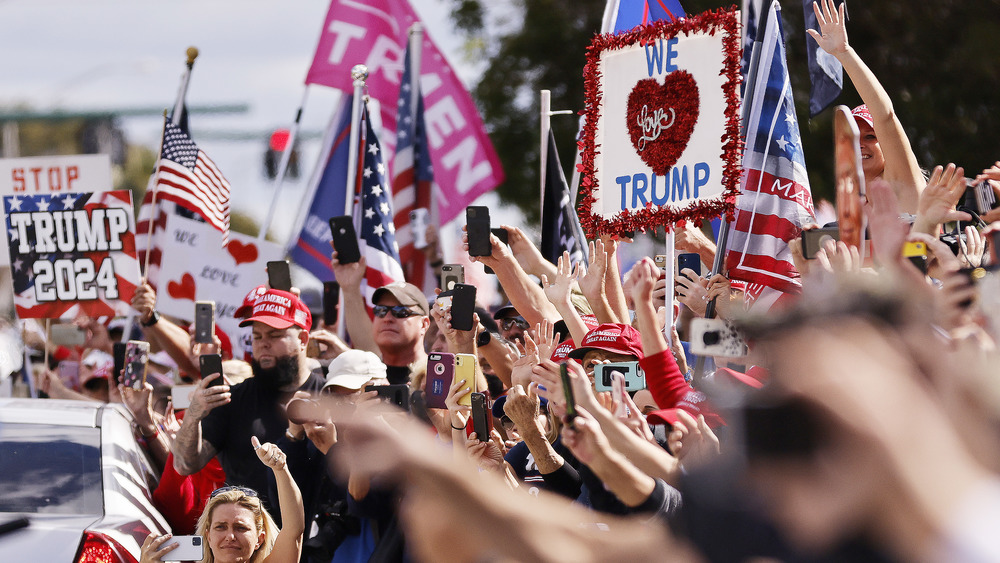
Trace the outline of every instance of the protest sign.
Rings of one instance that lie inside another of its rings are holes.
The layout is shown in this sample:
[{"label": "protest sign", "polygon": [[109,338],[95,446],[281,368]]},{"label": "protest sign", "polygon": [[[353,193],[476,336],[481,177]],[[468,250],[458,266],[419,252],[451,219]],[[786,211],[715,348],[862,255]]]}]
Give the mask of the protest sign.
[{"label": "protest sign", "polygon": [[19,318],[51,318],[72,319],[82,312],[93,317],[125,315],[139,279],[139,269],[135,251],[133,210],[130,191],[4,196],[4,200],[16,313]]},{"label": "protest sign", "polygon": [[[92,155],[49,156],[0,159],[0,195],[28,194],[102,192],[113,188],[109,155]],[[5,240],[0,239],[0,265],[8,265],[9,254]]]},{"label": "protest sign", "polygon": [[283,259],[283,251],[278,245],[231,231],[227,247],[220,247],[221,234],[209,224],[171,214],[167,220],[166,231],[162,240],[162,257],[157,298],[157,311],[189,321],[193,320],[196,301],[215,301],[216,324],[235,342],[239,336],[238,320],[232,317],[248,292],[267,280],[265,269],[267,261]]},{"label": "protest sign", "polygon": [[592,41],[585,70],[586,115],[581,162],[581,224],[590,236],[600,233],[620,234],[688,220],[706,219],[731,211],[739,180],[739,43],[738,22],[735,10],[703,13],[683,20],[650,24],[621,35],[600,35]]}]

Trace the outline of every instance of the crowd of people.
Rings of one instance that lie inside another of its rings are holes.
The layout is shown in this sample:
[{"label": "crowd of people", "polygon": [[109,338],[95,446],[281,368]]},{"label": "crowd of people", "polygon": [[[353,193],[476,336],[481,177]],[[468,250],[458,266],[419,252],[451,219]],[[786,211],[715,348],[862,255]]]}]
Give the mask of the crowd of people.
[{"label": "crowd of people", "polygon": [[[971,179],[953,164],[922,174],[887,94],[847,41],[843,10],[827,0],[816,6],[820,29],[810,32],[821,47],[842,62],[866,105],[855,109],[867,188],[866,215],[869,238],[860,248],[827,239],[815,257],[806,260],[798,238],[789,243],[804,289],[788,306],[761,314],[748,307],[738,282],[685,269],[670,281],[649,257],[622,274],[618,253],[629,240],[605,235],[589,242],[587,265],[571,263],[569,253],[550,263],[518,227],[506,226],[508,244],[491,234],[489,255],[472,258],[493,270],[508,302],[491,310],[477,305],[470,330],[456,330],[448,302],[403,281],[364,294],[365,259],[344,265],[332,251],[331,265],[342,290],[346,340],[309,310],[297,292],[259,286],[236,313],[245,334],[218,334],[213,344],[195,343],[187,327],[157,313],[154,288],[143,283],[132,301],[144,339],[152,345],[150,369],[195,384],[185,410],[168,402],[170,382],[151,377],[137,387],[117,385],[110,351],[126,327],[80,318],[88,342],[77,349],[61,349],[26,331],[25,345],[81,362],[75,389],[44,364],[35,371],[39,389],[51,398],[123,402],[135,419],[137,435],[163,473],[153,497],[175,533],[204,536],[206,561],[661,561],[1000,561],[992,527],[1000,521],[1000,382],[995,371],[1000,323],[1000,262],[994,241],[1000,210],[974,216],[957,208],[968,183],[986,181],[1000,194],[1000,162]],[[714,299],[719,316],[738,328],[748,347],[744,356],[696,358],[689,351],[690,324]],[[717,248],[697,225],[676,228],[675,246],[712,265]],[[143,545],[141,563],[170,559],[171,537],[151,534]],[[441,358],[472,357],[472,369],[454,369],[450,387],[437,389]],[[224,356],[223,373],[201,374],[198,357],[215,352]],[[940,238],[945,224],[957,221],[964,228],[953,249]],[[635,385],[621,371],[604,371],[605,364],[634,365],[645,381]],[[922,242],[928,254],[920,260],[903,257],[904,243]],[[233,358],[235,338],[249,343],[244,358]],[[481,393],[487,401],[485,415],[472,396]]]}]

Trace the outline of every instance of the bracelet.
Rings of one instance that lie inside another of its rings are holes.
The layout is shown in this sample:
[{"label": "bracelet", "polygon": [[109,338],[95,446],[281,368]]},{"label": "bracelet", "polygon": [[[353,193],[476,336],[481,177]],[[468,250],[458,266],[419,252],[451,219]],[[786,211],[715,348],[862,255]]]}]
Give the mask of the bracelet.
[{"label": "bracelet", "polygon": [[462,431],[466,430],[466,427],[455,427],[454,425],[450,425],[453,430],[457,430]]},{"label": "bracelet", "polygon": [[150,435],[146,435],[141,427],[140,426],[139,431],[143,438],[148,440],[153,439],[157,437],[159,433],[159,428],[154,426],[154,432]]},{"label": "bracelet", "polygon": [[302,440],[302,438],[298,438],[296,437],[292,434],[291,433],[289,429],[286,429],[285,435],[289,440],[293,442],[297,442]]}]

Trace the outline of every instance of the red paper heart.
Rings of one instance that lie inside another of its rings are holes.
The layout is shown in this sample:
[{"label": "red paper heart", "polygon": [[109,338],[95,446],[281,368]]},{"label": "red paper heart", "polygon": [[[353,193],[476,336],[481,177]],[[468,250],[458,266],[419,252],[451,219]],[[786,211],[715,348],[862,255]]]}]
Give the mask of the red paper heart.
[{"label": "red paper heart", "polygon": [[251,263],[256,261],[258,257],[258,249],[254,243],[250,243],[244,244],[237,240],[231,240],[227,246],[227,250],[234,259],[237,265],[244,263]]},{"label": "red paper heart", "polygon": [[698,86],[693,76],[685,71],[679,70],[668,74],[662,85],[654,78],[641,79],[634,87],[628,98],[626,120],[632,144],[637,153],[646,165],[658,176],[666,175],[686,149],[699,116],[700,101]]},{"label": "red paper heart", "polygon": [[196,294],[196,285],[194,277],[190,273],[186,273],[182,276],[180,284],[174,281],[169,281],[167,288],[168,294],[175,299],[186,299],[194,301]]}]

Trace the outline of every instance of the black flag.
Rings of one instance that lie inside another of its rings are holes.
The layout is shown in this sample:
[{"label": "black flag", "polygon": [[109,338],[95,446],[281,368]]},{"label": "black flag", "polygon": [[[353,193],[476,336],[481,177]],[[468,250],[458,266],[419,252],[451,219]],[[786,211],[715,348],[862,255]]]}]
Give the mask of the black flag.
[{"label": "black flag", "polygon": [[550,129],[548,142],[545,190],[541,215],[542,227],[541,254],[548,260],[555,264],[564,251],[569,251],[572,263],[586,263],[587,259],[585,238],[571,197],[570,190],[560,163],[553,133]]}]

